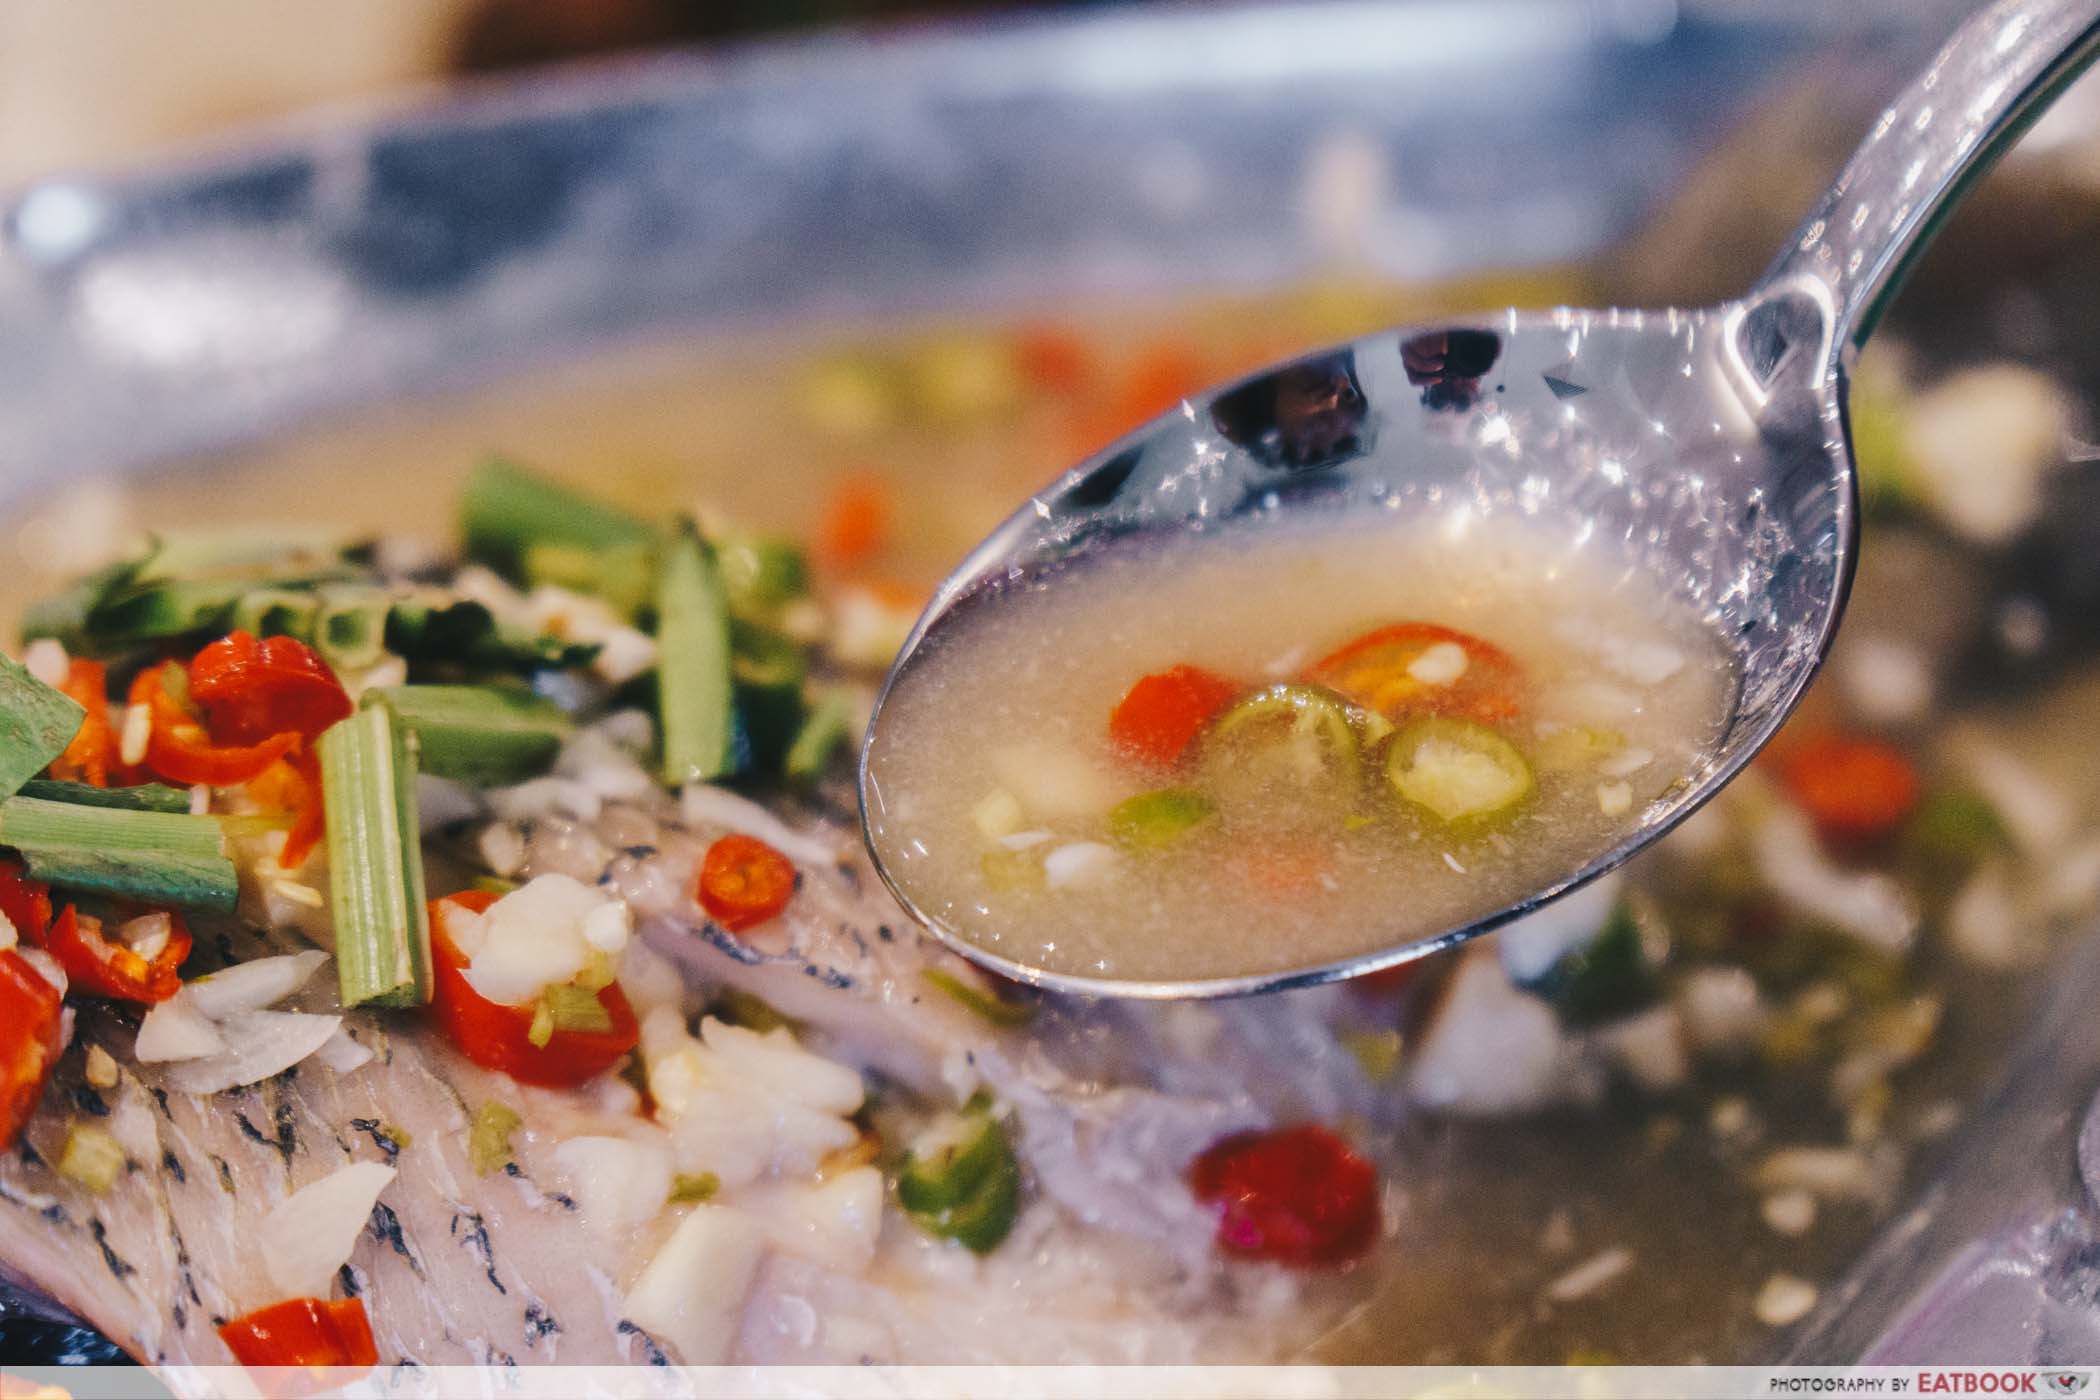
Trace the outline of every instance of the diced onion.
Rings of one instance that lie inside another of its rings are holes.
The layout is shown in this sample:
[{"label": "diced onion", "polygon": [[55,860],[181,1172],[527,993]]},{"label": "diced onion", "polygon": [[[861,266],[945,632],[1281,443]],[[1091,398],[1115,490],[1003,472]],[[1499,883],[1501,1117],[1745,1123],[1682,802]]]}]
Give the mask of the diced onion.
[{"label": "diced onion", "polygon": [[193,1006],[203,1015],[218,1020],[240,1012],[260,1010],[280,1002],[301,989],[330,957],[317,949],[299,952],[262,958],[236,964],[187,984],[186,992]]},{"label": "diced onion", "polygon": [[551,1154],[587,1224],[610,1238],[622,1239],[655,1216],[664,1206],[672,1185],[673,1167],[668,1142],[644,1142],[613,1136],[581,1136],[557,1144]]},{"label": "diced onion", "polygon": [[253,1010],[230,1016],[219,1026],[229,1050],[178,1064],[166,1072],[165,1083],[183,1093],[208,1094],[260,1082],[296,1065],[328,1043],[343,1022],[340,1016]]},{"label": "diced onion", "polygon": [[336,1275],[368,1225],[378,1197],[397,1175],[394,1168],[373,1162],[356,1162],[305,1185],[272,1208],[254,1227],[265,1272],[277,1297],[328,1297]]},{"label": "diced onion", "polygon": [[192,987],[185,986],[173,997],[150,1007],[141,1022],[133,1053],[136,1060],[146,1063],[194,1060],[224,1052],[228,1048],[215,1022],[198,1008]]}]

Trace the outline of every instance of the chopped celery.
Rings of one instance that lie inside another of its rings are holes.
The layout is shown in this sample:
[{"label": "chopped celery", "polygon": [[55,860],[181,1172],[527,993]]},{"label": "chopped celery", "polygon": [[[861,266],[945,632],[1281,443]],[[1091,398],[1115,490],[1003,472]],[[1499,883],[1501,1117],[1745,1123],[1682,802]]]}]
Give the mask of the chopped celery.
[{"label": "chopped celery", "polygon": [[648,544],[653,537],[649,526],[637,517],[574,490],[564,484],[498,457],[484,459],[469,477],[461,500],[461,521],[467,555],[514,576],[523,574],[526,551],[534,545],[565,545],[593,551]]},{"label": "chopped celery", "polygon": [[915,1224],[935,1235],[953,1240],[981,1255],[996,1247],[1010,1231],[1019,1209],[1020,1170],[1004,1128],[986,1107],[972,1107],[938,1122],[914,1143],[900,1166],[897,1183],[899,1201]]},{"label": "chopped celery", "polygon": [[346,1008],[369,1002],[398,1006],[427,1002],[431,993],[431,963],[415,785],[416,769],[412,738],[401,729],[388,706],[366,707],[325,731],[319,740],[331,889],[341,1001]]},{"label": "chopped celery", "polygon": [[696,1174],[679,1173],[675,1175],[666,1203],[671,1204],[701,1203],[710,1200],[720,1191],[719,1177],[710,1171]]},{"label": "chopped celery", "polygon": [[108,1192],[126,1166],[126,1156],[121,1146],[107,1130],[86,1123],[76,1123],[71,1126],[57,1169],[59,1174],[98,1195]]},{"label": "chopped celery", "polygon": [[1007,1000],[990,991],[978,987],[958,976],[943,969],[926,969],[922,975],[928,983],[982,1019],[996,1026],[1015,1027],[1026,1025],[1033,1020],[1036,1008],[1032,1003]]},{"label": "chopped celery", "polygon": [[392,601],[386,591],[372,586],[348,585],[323,588],[318,594],[319,606],[313,625],[312,643],[321,656],[338,671],[362,671],[379,661],[385,653],[385,634]]},{"label": "chopped celery", "polygon": [[419,771],[483,787],[515,784],[548,771],[574,727],[567,715],[554,703],[524,690],[460,685],[404,685],[368,691],[364,703],[385,703],[418,742]]},{"label": "chopped celery", "polygon": [[78,805],[187,815],[191,809],[191,795],[188,789],[156,784],[147,784],[125,787],[98,787],[83,783],[37,779],[22,784],[19,795],[34,799],[72,803]]},{"label": "chopped celery", "polygon": [[800,784],[812,784],[827,771],[835,754],[849,742],[855,713],[854,697],[847,690],[835,689],[826,692],[811,709],[786,754],[783,767],[787,779]]},{"label": "chopped celery", "polygon": [[11,795],[63,753],[81,727],[86,711],[68,696],[36,679],[26,668],[14,660],[0,654],[0,797]]},{"label": "chopped celery", "polygon": [[1207,796],[1193,789],[1169,788],[1136,795],[1118,804],[1109,814],[1110,830],[1119,843],[1129,848],[1143,850],[1164,848],[1179,840],[1214,815],[1215,806]]},{"label": "chopped celery", "polygon": [[659,660],[658,701],[663,754],[662,777],[671,786],[712,779],[730,771],[734,736],[728,616],[724,592],[710,551],[688,522],[666,546],[657,591]]},{"label": "chopped celery", "polygon": [[225,851],[222,828],[214,818],[17,796],[0,803],[0,843],[20,851],[32,877],[59,886],[156,904],[170,904],[231,913],[238,898],[238,875]]},{"label": "chopped celery", "polygon": [[500,1102],[492,1101],[483,1105],[476,1114],[470,1129],[468,1148],[469,1162],[476,1175],[483,1176],[500,1169],[512,1160],[511,1134],[522,1124],[522,1118],[515,1110]]}]

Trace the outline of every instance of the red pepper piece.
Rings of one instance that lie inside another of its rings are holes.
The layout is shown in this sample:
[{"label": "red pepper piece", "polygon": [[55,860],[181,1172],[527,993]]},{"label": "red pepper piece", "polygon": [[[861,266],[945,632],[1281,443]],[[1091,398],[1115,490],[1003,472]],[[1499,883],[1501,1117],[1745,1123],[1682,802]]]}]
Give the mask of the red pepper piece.
[{"label": "red pepper piece", "polygon": [[795,892],[796,869],[785,856],[759,839],[741,835],[729,835],[713,843],[706,853],[696,883],[696,898],[708,915],[725,929],[739,933],[777,916],[786,908]]},{"label": "red pepper piece", "polygon": [[1164,767],[1179,763],[1208,722],[1244,689],[1234,681],[1199,667],[1183,664],[1137,680],[1110,714],[1109,734],[1117,749],[1130,758]]},{"label": "red pepper piece", "polygon": [[18,951],[0,951],[0,1151],[11,1147],[36,1107],[62,1049],[62,996]]},{"label": "red pepper piece", "polygon": [[1894,832],[1916,805],[1921,790],[1918,774],[1908,758],[1892,745],[1876,740],[1841,734],[1814,735],[1789,744],[1780,760],[1780,770],[1786,787],[1805,808],[1825,838],[1842,845],[1873,841]]},{"label": "red pepper piece", "polygon": [[48,885],[28,877],[21,863],[12,857],[0,856],[0,913],[15,929],[21,941],[35,947],[43,946],[53,919],[53,908]]},{"label": "red pepper piece", "polygon": [[83,994],[148,1004],[169,1000],[180,988],[179,968],[192,950],[193,938],[180,916],[170,912],[170,938],[151,959],[105,936],[102,921],[67,906],[51,927],[44,945],[65,972],[73,990]]},{"label": "red pepper piece", "polygon": [[499,896],[474,889],[434,900],[428,905],[435,990],[428,1014],[459,1050],[478,1065],[509,1074],[520,1082],[547,1087],[566,1087],[581,1083],[610,1068],[639,1043],[639,1027],[630,1003],[616,982],[596,993],[613,1024],[605,1031],[556,1029],[545,1046],[532,1045],[529,1034],[535,1011],[533,1004],[511,1005],[489,1001],[478,993],[464,975],[469,960],[450,935],[446,923],[448,907],[482,914]]},{"label": "red pepper piece", "polygon": [[1381,1230],[1378,1185],[1374,1168],[1331,1131],[1316,1125],[1301,1125],[1276,1131],[1239,1134],[1222,1140],[1197,1157],[1189,1172],[1189,1186],[1198,1199],[1220,1206],[1217,1242],[1228,1253],[1301,1267],[1335,1266],[1356,1259],[1368,1250]]},{"label": "red pepper piece", "polygon": [[189,665],[189,694],[204,713],[212,741],[222,745],[258,745],[289,731],[309,740],[351,713],[355,706],[339,680],[311,647],[293,637],[277,636],[260,641],[246,631],[236,631],[200,650]]},{"label": "red pepper piece", "polygon": [[160,667],[141,672],[130,689],[130,704],[149,706],[151,722],[145,765],[154,775],[178,785],[239,786],[254,779],[299,743],[300,735],[289,730],[250,746],[222,746],[214,744],[194,716],[166,692]]},{"label": "red pepper piece", "polygon": [[[1448,715],[1491,725],[1504,723],[1519,714],[1522,669],[1505,650],[1469,633],[1432,623],[1406,622],[1378,628],[1352,641],[1306,670],[1305,680],[1334,690],[1371,710],[1395,719],[1409,715]],[[1442,686],[1414,678],[1408,667],[1429,648],[1440,643],[1454,643],[1466,653],[1467,666],[1456,680]]]},{"label": "red pepper piece", "polygon": [[377,1363],[377,1352],[367,1313],[360,1298],[332,1301],[306,1297],[279,1302],[243,1315],[219,1326],[219,1335],[242,1365],[252,1367],[371,1367]]},{"label": "red pepper piece", "polygon": [[59,689],[83,708],[85,715],[81,726],[60,757],[50,765],[50,774],[54,779],[83,782],[98,787],[108,786],[111,772],[118,764],[117,742],[109,716],[106,669],[103,663],[73,658],[69,663],[67,675]]}]

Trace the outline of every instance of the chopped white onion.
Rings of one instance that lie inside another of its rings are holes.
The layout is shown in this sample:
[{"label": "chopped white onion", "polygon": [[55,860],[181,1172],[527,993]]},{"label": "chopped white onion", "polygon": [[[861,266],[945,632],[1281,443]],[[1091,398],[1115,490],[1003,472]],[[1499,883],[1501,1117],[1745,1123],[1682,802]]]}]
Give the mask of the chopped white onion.
[{"label": "chopped white onion", "polygon": [[173,997],[149,1007],[142,1020],[133,1051],[134,1058],[144,1064],[198,1059],[222,1053],[227,1047],[216,1023],[199,1009],[191,986],[183,986]]},{"label": "chopped white onion", "polygon": [[355,1039],[346,1027],[338,1027],[335,1033],[315,1051],[313,1058],[338,1075],[350,1074],[375,1058],[374,1052],[367,1046]]},{"label": "chopped white onion", "polygon": [[380,1194],[395,1177],[396,1169],[373,1162],[356,1162],[308,1184],[277,1203],[254,1227],[265,1272],[278,1297],[325,1297],[330,1293],[335,1277],[366,1228]]},{"label": "chopped white onion", "polygon": [[626,1296],[624,1316],[657,1338],[672,1345],[686,1365],[718,1365],[727,1360],[740,1325],[744,1307],[765,1252],[766,1234],[757,1222],[740,1211],[714,1204],[695,1206],[651,1260]]},{"label": "chopped white onion", "polygon": [[586,937],[590,921],[609,905],[623,937],[626,924],[625,906],[601,889],[560,874],[546,874],[497,900],[476,919],[448,917],[447,930],[471,959],[463,974],[475,991],[490,1001],[513,1006],[530,1001],[549,985],[572,981],[589,964],[594,946]]},{"label": "chopped white onion", "polygon": [[233,965],[187,984],[186,994],[198,1012],[217,1021],[240,1012],[260,1010],[274,1005],[300,990],[330,957],[317,949],[298,952],[261,958]]},{"label": "chopped white onion", "polygon": [[22,652],[21,663],[35,679],[55,689],[64,686],[70,667],[70,660],[64,646],[54,639],[41,638],[29,643]]},{"label": "chopped white onion", "polygon": [[793,860],[810,865],[835,866],[842,859],[838,848],[825,840],[796,833],[765,807],[724,789],[702,784],[690,784],[680,792],[681,815],[688,822],[706,823],[763,840]]},{"label": "chopped white onion", "polygon": [[1433,644],[1413,659],[1406,668],[1409,676],[1422,684],[1441,686],[1452,684],[1463,676],[1468,667],[1469,659],[1464,647],[1452,642],[1447,641]]},{"label": "chopped white onion", "polygon": [[760,1221],[778,1251],[805,1258],[849,1276],[861,1275],[873,1261],[881,1223],[884,1192],[882,1173],[874,1166],[861,1166],[813,1183],[786,1183],[753,1188],[739,1203]]},{"label": "chopped white onion", "polygon": [[42,949],[19,945],[16,951],[42,978],[63,996],[68,988],[69,982],[61,966],[53,956]]},{"label": "chopped white onion", "polygon": [[295,1066],[328,1042],[343,1022],[340,1016],[253,1010],[233,1015],[220,1024],[220,1032],[230,1048],[224,1052],[174,1065],[165,1076],[166,1085],[183,1093],[208,1094],[259,1082]]},{"label": "chopped white onion", "polygon": [[1121,861],[1114,847],[1098,842],[1076,842],[1057,847],[1044,857],[1044,870],[1047,886],[1053,889],[1094,884],[1107,877]]}]

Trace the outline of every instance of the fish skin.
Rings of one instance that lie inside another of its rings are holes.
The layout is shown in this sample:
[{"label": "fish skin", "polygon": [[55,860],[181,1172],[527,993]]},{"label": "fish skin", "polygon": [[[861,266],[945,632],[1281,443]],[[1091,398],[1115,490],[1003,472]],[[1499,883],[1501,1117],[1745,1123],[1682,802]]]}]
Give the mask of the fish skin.
[{"label": "fish skin", "polygon": [[[747,1312],[739,1353],[750,1360],[998,1360],[999,1338],[1031,1326],[1045,1359],[1270,1359],[1309,1339],[1321,1316],[1273,1277],[1222,1265],[1210,1249],[1211,1219],[1180,1181],[1187,1159],[1225,1133],[1301,1118],[1378,1120],[1388,1107],[1335,1036],[1335,988],[1190,1008],[1038,997],[1036,1020],[1020,1031],[990,1026],[924,980],[929,967],[974,976],[967,964],[903,920],[837,811],[781,809],[798,830],[838,851],[835,864],[801,866],[797,897],[782,919],[734,937],[691,901],[693,870],[720,827],[685,822],[667,798],[607,803],[591,824],[551,815],[520,823],[529,875],[557,870],[616,890],[633,903],[641,936],[699,989],[743,988],[794,1019],[810,1048],[935,1101],[959,1103],[984,1086],[1011,1107],[1034,1196],[1016,1230],[1038,1247],[968,1262],[892,1217],[872,1272],[853,1278],[785,1257],[769,1261]],[[340,1274],[343,1290],[365,1297],[384,1364],[653,1364],[665,1349],[620,1314],[620,1290],[653,1241],[608,1249],[561,1190],[549,1151],[567,1136],[635,1132],[633,1112],[583,1094],[530,1089],[476,1067],[406,1017],[349,1019],[376,1059],[344,1076],[311,1060],[272,1081],[204,1098],[168,1091],[126,1055],[137,1014],[88,1008],[22,1149],[0,1158],[0,1275],[92,1325],[139,1360],[161,1365],[227,1363],[216,1323],[270,1301],[243,1225],[299,1187],[356,1160],[390,1163],[399,1172]],[[103,1106],[137,1139],[132,1166],[106,1196],[93,1197],[52,1169],[80,1097],[88,1042],[116,1050],[124,1073]],[[493,1098],[521,1113],[512,1167],[477,1178],[465,1154],[473,1112]],[[204,941],[216,963],[296,948],[294,938],[230,926]],[[1073,1281],[1053,1298],[1029,1274],[1046,1249],[1072,1260]],[[334,1010],[325,975],[287,1006]],[[1270,1313],[1258,1329],[1231,1321],[1258,1297]],[[1149,1309],[1156,1322],[1135,1328],[1121,1305]],[[839,1325],[807,1325],[819,1300]],[[965,1306],[983,1326],[956,1329]]]}]

